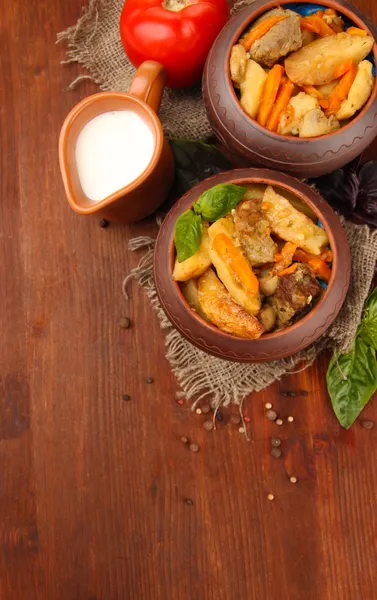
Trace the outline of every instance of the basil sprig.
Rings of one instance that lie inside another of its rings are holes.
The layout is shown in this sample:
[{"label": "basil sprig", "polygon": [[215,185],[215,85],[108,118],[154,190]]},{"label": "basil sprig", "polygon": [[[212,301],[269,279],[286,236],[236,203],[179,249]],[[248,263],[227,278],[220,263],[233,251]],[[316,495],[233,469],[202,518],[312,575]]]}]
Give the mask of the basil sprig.
[{"label": "basil sprig", "polygon": [[376,359],[377,339],[377,287],[366,302],[364,315],[351,350],[346,354],[334,355],[330,362],[326,377],[328,390],[334,411],[340,423],[344,428],[349,429],[377,390],[377,363]]},{"label": "basil sprig", "polygon": [[237,185],[231,184],[219,184],[203,193],[201,197],[194,203],[193,208],[183,213],[177,220],[175,230],[175,243],[179,262],[186,260],[195,254],[198,250],[200,246],[202,233],[202,218],[207,221],[212,222],[224,217],[235,209],[247,190],[247,189]]},{"label": "basil sprig", "polygon": [[192,210],[188,210],[181,215],[176,222],[175,233],[175,243],[177,251],[178,261],[182,262],[186,260],[196,253],[200,246],[202,234],[202,220],[199,214],[195,214]]}]

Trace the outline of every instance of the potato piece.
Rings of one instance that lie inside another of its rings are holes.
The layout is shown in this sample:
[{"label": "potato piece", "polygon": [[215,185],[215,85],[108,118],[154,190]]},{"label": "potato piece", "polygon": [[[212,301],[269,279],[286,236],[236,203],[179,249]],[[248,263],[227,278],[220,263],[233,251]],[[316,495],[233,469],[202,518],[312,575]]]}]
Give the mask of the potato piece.
[{"label": "potato piece", "polygon": [[207,320],[207,318],[201,307],[198,296],[198,279],[190,279],[190,280],[181,284],[181,290],[183,295],[185,299],[189,305],[198,315]]},{"label": "potato piece", "polygon": [[318,91],[326,98],[328,98],[332,93],[337,86],[339,82],[339,80],[335,80],[331,82],[331,83],[319,86],[317,86]]},{"label": "potato piece", "polygon": [[343,101],[341,107],[336,116],[338,120],[344,120],[353,117],[357,111],[361,109],[367,102],[373,90],[375,79],[372,73],[372,63],[368,60],[364,60],[359,64],[357,74],[348,96],[347,99]]},{"label": "potato piece", "polygon": [[235,230],[233,220],[231,216],[229,216],[218,220],[209,227],[208,231],[208,235],[211,242],[216,235],[223,233],[233,239]]},{"label": "potato piece", "polygon": [[268,186],[265,193],[262,209],[266,215],[271,225],[273,231],[282,239],[293,243],[310,253],[317,255],[321,253],[322,248],[329,243],[328,237],[325,230],[316,225],[305,215],[294,208],[287,199],[275,192],[272,186]]},{"label": "potato piece", "polygon": [[299,127],[299,136],[302,138],[312,138],[328,134],[339,129],[340,125],[338,119],[333,115],[327,118],[321,109],[316,109],[307,113],[304,118]]},{"label": "potato piece", "polygon": [[302,37],[302,46],[304,47],[315,41],[317,39],[317,35],[315,33],[304,29],[304,30],[301,31]]},{"label": "potato piece", "polygon": [[268,306],[263,307],[259,315],[259,319],[263,327],[265,332],[271,332],[274,328],[276,324],[277,317],[276,312],[273,306],[266,305]]},{"label": "potato piece", "polygon": [[312,110],[319,108],[319,103],[317,99],[309,95],[304,92],[300,92],[297,96],[291,98],[286,110],[281,115],[278,129],[278,133],[285,135],[299,135],[299,128],[302,121],[306,114]]},{"label": "potato piece", "polygon": [[261,272],[259,279],[260,285],[260,291],[264,296],[268,297],[272,295],[276,292],[278,285],[278,275],[273,275],[271,270],[265,270]]},{"label": "potato piece", "polygon": [[337,67],[348,59],[352,59],[357,64],[361,62],[371,51],[375,40],[370,36],[363,37],[359,36],[353,36],[346,33],[339,33],[339,34],[319,39],[295,52],[290,55],[285,61],[285,66],[287,74],[290,80],[299,85],[322,85],[327,84],[335,79],[335,72]]},{"label": "potato piece", "polygon": [[220,219],[209,228],[209,236],[211,240],[211,245],[209,251],[209,255],[212,263],[216,269],[218,276],[230,294],[232,298],[250,314],[255,315],[259,312],[261,304],[259,292],[253,296],[242,284],[237,274],[233,269],[229,261],[227,261],[217,252],[213,246],[213,240],[219,235],[223,233],[227,236],[234,242],[234,239],[229,234],[230,225],[228,223],[224,224],[224,221],[230,221],[227,219]]},{"label": "potato piece", "polygon": [[243,45],[239,44],[232,47],[230,62],[230,69],[231,77],[232,81],[239,85],[244,81],[246,73],[246,69],[248,58],[247,53]]},{"label": "potato piece", "polygon": [[211,260],[209,256],[210,240],[208,234],[208,224],[203,223],[202,238],[200,247],[197,253],[188,259],[180,263],[176,257],[173,273],[173,280],[183,282],[193,278],[197,278],[203,274],[211,265]]},{"label": "potato piece", "polygon": [[241,105],[250,117],[256,118],[260,103],[261,98],[267,75],[261,66],[253,60],[249,59],[246,66],[246,73],[244,81],[240,85],[241,97],[240,101]]},{"label": "potato piece", "polygon": [[238,304],[234,302],[224,286],[216,275],[213,269],[208,269],[206,273],[199,278],[198,285],[198,298],[201,306],[208,319],[220,329],[226,332],[242,338],[253,339],[257,339],[262,335],[264,331],[263,327],[255,317],[249,314]]}]

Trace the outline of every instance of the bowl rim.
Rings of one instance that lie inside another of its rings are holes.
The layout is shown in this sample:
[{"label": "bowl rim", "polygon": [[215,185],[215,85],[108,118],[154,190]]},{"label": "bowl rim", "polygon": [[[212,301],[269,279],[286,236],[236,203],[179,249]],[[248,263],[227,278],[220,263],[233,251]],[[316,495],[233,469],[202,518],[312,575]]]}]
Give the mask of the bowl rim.
[{"label": "bowl rim", "polygon": [[[242,23],[236,30],[225,56],[224,67],[232,101],[237,111],[245,115],[258,130],[268,134],[276,140],[293,140],[301,144],[324,139],[328,139],[341,133],[345,132],[358,122],[363,117],[375,100],[377,96],[377,77],[375,77],[374,87],[372,93],[367,102],[359,112],[356,117],[352,118],[346,125],[335,131],[324,135],[307,138],[301,138],[297,136],[285,135],[273,132],[262,126],[245,111],[240,103],[235,91],[230,74],[230,60],[231,50],[249,24],[270,10],[278,7],[276,0],[270,0],[263,5],[251,11]],[[369,27],[361,18],[356,15],[348,4],[344,6],[335,0],[316,0],[314,3],[309,0],[281,0],[278,5],[282,7],[287,4],[316,4],[337,9],[341,13],[347,17],[360,27],[365,29],[374,40],[374,45],[372,49],[377,67],[377,41],[375,36]],[[240,11],[246,13],[252,6],[251,4]],[[225,27],[232,23],[231,19]],[[240,14],[238,12],[234,19]]]},{"label": "bowl rim", "polygon": [[[189,190],[175,205],[169,212],[163,223],[157,238],[154,259],[154,276],[157,294],[165,312],[176,328],[192,343],[201,349],[220,357],[241,362],[259,362],[283,358],[301,350],[311,344],[325,332],[339,313],[349,287],[351,262],[348,242],[339,219],[325,200],[309,186],[289,175],[266,169],[248,168],[226,171],[209,178]],[[265,335],[257,340],[236,337],[222,331],[215,326],[207,322],[190,307],[184,298],[178,283],[173,280],[172,273],[175,258],[174,237],[174,226],[177,219],[203,192],[217,184],[217,183],[264,183],[287,190],[312,209],[320,220],[325,222],[334,258],[331,278],[327,289],[313,309],[295,324],[283,330]],[[182,325],[179,315],[173,313],[161,276],[161,271],[166,265],[168,272],[168,283],[170,290],[174,295],[178,311],[184,311],[189,325],[200,329],[200,338]],[[325,322],[320,324],[302,338],[299,344],[292,349],[288,339],[300,329],[307,329],[317,315],[321,315],[321,319],[326,316]],[[287,350],[277,352],[277,356],[271,356],[271,352],[263,353],[261,345],[272,345],[279,340],[287,343]],[[231,344],[233,350],[227,351],[215,346],[209,346],[202,337],[207,333],[216,338],[217,344]],[[336,238],[333,232],[331,225],[336,223],[341,227]],[[334,311],[328,316],[328,302],[332,298]],[[160,250],[167,253],[165,260],[160,261]],[[343,256],[340,261],[340,250]]]}]

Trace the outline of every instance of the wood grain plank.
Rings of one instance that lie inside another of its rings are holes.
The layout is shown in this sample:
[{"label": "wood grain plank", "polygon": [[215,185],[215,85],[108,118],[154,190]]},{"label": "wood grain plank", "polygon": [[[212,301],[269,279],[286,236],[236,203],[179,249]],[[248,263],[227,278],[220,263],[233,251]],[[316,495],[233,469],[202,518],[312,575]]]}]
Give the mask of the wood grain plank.
[{"label": "wood grain plank", "polygon": [[[202,417],[175,403],[176,384],[164,356],[164,337],[146,296],[134,285],[130,303],[123,302],[120,281],[140,256],[127,253],[127,241],[136,235],[156,235],[153,219],[128,227],[114,225],[101,230],[97,219],[80,218],[68,208],[59,172],[56,141],[63,118],[76,102],[97,89],[88,83],[69,93],[62,91],[80,71],[76,65],[61,67],[65,49],[54,44],[56,32],[75,22],[81,13],[80,2],[1,0],[0,80],[7,85],[0,87],[1,175],[0,223],[2,341],[0,352],[0,597],[9,600],[286,600],[374,600],[377,594],[373,577],[376,563],[376,429],[368,432],[357,424],[350,434],[343,431],[335,420],[326,394],[324,376],[328,359],[324,355],[311,369],[288,378],[249,398],[246,407],[250,422],[251,443],[246,442],[236,426],[218,424],[216,432],[204,432]],[[264,403],[270,400],[285,419],[290,413],[296,420],[280,428],[264,418]],[[274,461],[270,455],[270,436],[282,437],[283,459]],[[377,10],[373,0],[360,0],[356,3],[377,20]],[[308,397],[283,398],[280,390],[309,390]],[[182,434],[197,442],[201,449],[194,455],[180,440]],[[120,330],[117,320],[125,314],[134,322],[130,330]],[[377,420],[376,401],[365,410],[366,417]],[[288,481],[293,473],[299,479],[295,486]],[[131,395],[129,403],[121,400],[124,393]]]}]

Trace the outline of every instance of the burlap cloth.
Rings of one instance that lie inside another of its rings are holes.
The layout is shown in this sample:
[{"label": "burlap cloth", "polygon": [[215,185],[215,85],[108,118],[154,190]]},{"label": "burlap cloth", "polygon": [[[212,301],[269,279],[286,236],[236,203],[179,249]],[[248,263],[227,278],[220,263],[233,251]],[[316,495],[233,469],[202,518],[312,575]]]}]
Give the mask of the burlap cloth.
[{"label": "burlap cloth", "polygon": [[[83,9],[83,13],[77,24],[58,34],[58,42],[63,41],[67,43],[67,52],[68,58],[63,64],[78,62],[88,70],[89,75],[81,75],[71,83],[71,89],[82,80],[90,79],[97,83],[103,91],[128,91],[135,71],[125,54],[120,40],[119,25],[121,11],[125,0],[89,0],[88,6]],[[189,90],[165,90],[160,111],[160,117],[165,133],[169,136],[188,139],[206,140],[213,134],[201,98],[201,88],[198,86]],[[255,0],[241,0],[232,8],[232,13],[236,12],[242,6],[250,4]]]},{"label": "burlap cloth", "polygon": [[[350,289],[345,303],[336,321],[325,335],[312,346],[296,355],[279,361],[255,365],[233,363],[212,357],[195,348],[174,329],[161,308],[156,293],[152,271],[154,239],[144,237],[131,240],[130,251],[145,249],[139,265],[124,282],[125,295],[130,278],[135,278],[146,291],[166,333],[167,358],[181,386],[183,395],[194,404],[208,396],[213,406],[227,405],[232,402],[242,406],[243,399],[251,392],[261,390],[283,375],[310,366],[323,348],[343,352],[348,349],[354,338],[375,271],[377,256],[377,232],[371,233],[367,226],[358,226],[348,222],[344,222],[352,257],[352,272]],[[135,70],[126,58],[121,44],[119,32],[119,19],[124,0],[89,0],[88,6],[83,9],[83,13],[76,25],[58,35],[58,41],[66,40],[68,48],[68,63],[78,61],[88,70],[89,75],[81,75],[70,85],[73,86],[83,79],[92,79],[104,90],[128,91]],[[175,137],[205,140],[212,134],[201,98],[200,87],[192,90],[179,91],[165,90],[160,116],[166,133]],[[233,13],[246,4],[251,4],[253,0],[243,0],[234,4]]]}]

